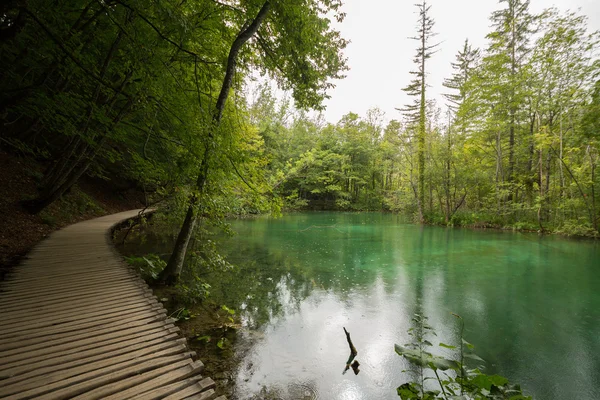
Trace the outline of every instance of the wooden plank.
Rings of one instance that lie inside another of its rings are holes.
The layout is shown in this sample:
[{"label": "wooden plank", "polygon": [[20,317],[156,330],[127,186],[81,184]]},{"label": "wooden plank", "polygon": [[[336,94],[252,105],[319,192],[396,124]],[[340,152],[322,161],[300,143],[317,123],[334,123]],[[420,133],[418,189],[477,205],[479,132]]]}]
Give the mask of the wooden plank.
[{"label": "wooden plank", "polygon": [[82,286],[92,283],[103,283],[114,280],[127,278],[134,282],[138,279],[128,272],[115,270],[69,272],[59,276],[44,276],[38,273],[34,279],[13,278],[12,280],[6,281],[0,287],[0,293],[8,298],[17,295],[22,291],[28,294],[33,291],[38,290],[43,291],[49,289],[53,291],[61,288],[75,286]]},{"label": "wooden plank", "polygon": [[[163,398],[174,393],[184,389],[191,385],[196,383],[203,379],[202,375],[197,375],[190,378],[179,380],[173,383],[161,386],[149,391],[139,393],[129,400],[158,400]],[[119,398],[115,396],[115,400],[119,400]]]},{"label": "wooden plank", "polygon": [[160,305],[152,308],[145,308],[141,311],[133,312],[128,311],[118,312],[109,316],[92,318],[79,321],[69,324],[52,326],[35,330],[30,330],[23,332],[18,332],[8,333],[2,336],[0,343],[4,343],[13,342],[22,338],[50,336],[61,333],[78,332],[85,329],[93,330],[102,328],[105,324],[118,323],[125,319],[134,320],[151,316],[162,317],[166,318],[165,310]]},{"label": "wooden plank", "polygon": [[20,300],[13,300],[0,304],[0,313],[17,309],[20,304],[22,307],[35,306],[45,303],[53,302],[54,303],[66,303],[76,301],[82,298],[101,298],[109,295],[124,294],[134,290],[142,290],[143,288],[132,283],[129,287],[121,287],[113,289],[107,288],[104,290],[101,288],[96,288],[88,290],[84,294],[60,293],[42,298],[35,298]]},{"label": "wooden plank", "polygon": [[[135,373],[131,373],[124,378],[120,376],[116,377],[104,378],[109,383],[104,383],[100,386],[94,389],[86,391],[82,394],[78,393],[80,395],[76,397],[69,396],[66,398],[81,399],[103,399],[108,396],[125,390],[135,385],[172,372],[178,370],[181,366],[192,364],[188,359],[174,364],[168,364],[160,368],[154,369],[148,369],[144,371]],[[59,400],[66,393],[72,392],[72,388],[68,388],[69,391],[66,390],[61,393],[53,393],[49,396],[39,398],[44,400],[57,399],[56,394],[60,395]],[[86,386],[90,386],[97,383],[94,382],[88,383],[86,381]],[[74,388],[79,391],[86,390],[81,388]],[[114,379],[114,383],[110,383],[110,379]]]},{"label": "wooden plank", "polygon": [[[59,371],[56,373],[38,377],[34,380],[13,384],[15,385],[3,385],[0,389],[0,396],[16,396],[16,398],[30,398],[61,389],[75,386],[82,382],[93,380],[107,376],[129,376],[133,374],[160,367],[184,360],[191,362],[189,354],[182,352],[173,354],[173,350],[164,350],[165,355],[168,353],[172,355],[165,357],[160,357],[161,354],[151,356],[141,360],[131,360],[109,365],[103,365],[90,371],[84,367],[63,371]],[[109,379],[106,383],[111,383],[117,381]],[[75,393],[70,396],[72,396],[79,393]],[[81,369],[82,373],[78,373]],[[176,351],[180,349],[175,348]]]},{"label": "wooden plank", "polygon": [[[26,287],[23,285],[18,285],[13,288],[10,287],[2,288],[2,299],[10,299],[15,297],[22,298],[26,295],[34,294],[40,296],[52,293],[56,291],[65,289],[65,282],[61,280],[51,280],[45,279],[45,282],[35,285],[29,285]],[[69,290],[89,288],[105,283],[108,278],[112,284],[111,286],[125,282],[130,282],[136,278],[128,273],[120,271],[111,272],[109,275],[95,275],[91,277],[86,275],[85,280],[79,280],[72,282],[68,285]]]},{"label": "wooden plank", "polygon": [[162,305],[135,272],[125,264],[112,246],[109,229],[121,220],[138,212],[125,212],[73,225],[56,232],[33,249],[26,260],[9,275],[8,279],[0,284],[0,396],[15,399],[35,398],[50,399],[82,398],[89,399],[118,399],[135,397],[139,399],[182,398],[211,399],[215,397],[214,381],[201,376],[203,363],[191,360],[195,353],[188,351],[185,339],[181,339],[172,319],[168,318]]},{"label": "wooden plank", "polygon": [[36,379],[31,379],[27,382],[21,382],[28,378],[16,375],[2,381],[5,390],[9,390],[10,387],[18,389],[10,394],[30,388],[39,386],[40,382],[44,382],[45,385],[98,369],[129,361],[143,358],[148,359],[166,355],[167,356],[186,352],[185,339],[180,339],[157,342],[159,343],[150,344],[129,352],[121,352],[123,351],[112,352],[108,357],[96,356],[87,362],[75,362],[64,368],[52,368],[43,373],[35,375]]},{"label": "wooden plank", "polygon": [[[102,297],[99,299],[86,299],[79,302],[55,303],[46,304],[32,309],[28,308],[25,314],[22,309],[2,314],[3,318],[6,318],[7,324],[12,320],[26,317],[35,318],[57,312],[75,313],[82,308],[95,307],[105,304],[109,307],[118,307],[119,302],[127,301],[133,299],[144,299],[149,300],[156,299],[154,296],[146,292],[142,294],[136,291],[132,291],[128,293],[113,295],[106,297]],[[100,299],[103,303],[98,303]]]},{"label": "wooden plank", "polygon": [[77,304],[70,308],[61,307],[48,308],[38,313],[33,312],[36,310],[28,310],[27,314],[17,313],[6,314],[2,316],[3,320],[3,324],[10,325],[10,324],[27,322],[33,320],[43,320],[53,318],[59,318],[75,314],[78,312],[88,312],[110,308],[120,308],[135,304],[141,304],[143,303],[151,305],[160,304],[154,296],[145,294],[144,296],[134,295],[124,297],[118,296],[113,300],[105,300],[100,305],[97,301],[83,304]]},{"label": "wooden plank", "polygon": [[90,273],[74,274],[69,273],[64,277],[60,277],[56,278],[39,276],[37,282],[17,281],[3,289],[2,297],[6,297],[5,303],[16,297],[23,299],[39,292],[49,295],[64,294],[65,289],[77,290],[81,287],[87,287],[88,291],[100,288],[109,289],[113,286],[106,283],[122,284],[124,282],[129,282],[134,285],[142,287],[146,287],[145,283],[131,274],[120,271],[104,271],[96,273]]},{"label": "wooden plank", "polygon": [[186,399],[205,400],[213,399],[215,395],[214,389],[203,390],[202,386],[193,385],[166,397],[162,400],[179,400]]},{"label": "wooden plank", "polygon": [[64,356],[71,355],[101,346],[106,346],[121,343],[144,336],[152,338],[154,334],[168,335],[179,332],[179,328],[173,326],[172,324],[166,325],[161,321],[142,326],[135,327],[123,330],[114,329],[102,332],[103,334],[95,336],[87,334],[81,334],[76,339],[60,337],[52,341],[39,341],[33,344],[23,348],[19,347],[6,352],[0,353],[0,358],[6,368],[27,364],[30,359],[36,356],[40,357],[49,356],[55,357],[59,354]]},{"label": "wooden plank", "polygon": [[12,364],[5,364],[1,367],[0,374],[0,379],[4,379],[15,376],[23,376],[27,378],[53,371],[69,368],[84,363],[94,362],[114,355],[128,353],[141,347],[151,346],[155,344],[177,340],[179,336],[177,333],[170,333],[166,334],[162,329],[152,334],[144,332],[138,336],[133,338],[103,345],[95,346],[93,348],[84,350],[80,349],[72,352],[50,353],[37,352],[26,355]]},{"label": "wooden plank", "polygon": [[[45,301],[43,299],[39,299],[29,302],[18,302],[18,301],[4,307],[0,307],[1,313],[14,313],[24,309],[40,310],[43,309],[54,308],[58,305],[65,307],[71,305],[79,305],[83,304],[96,303],[117,297],[126,297],[130,295],[141,295],[148,294],[147,289],[133,286],[126,288],[121,288],[115,291],[88,293],[83,294],[78,297],[61,299],[49,299]],[[20,303],[22,307],[18,307]]]},{"label": "wooden plank", "polygon": [[47,318],[41,318],[15,324],[7,328],[0,327],[0,336],[3,336],[33,329],[38,330],[59,325],[70,323],[74,324],[93,319],[99,320],[108,318],[114,316],[123,315],[139,311],[145,311],[149,309],[158,309],[163,308],[161,304],[156,301],[152,302],[149,301],[145,302],[140,302],[115,308],[98,309],[88,312],[84,310],[80,313],[71,313],[65,316],[59,317],[52,315]]},{"label": "wooden plank", "polygon": [[[55,256],[35,256],[39,259],[26,261],[22,268],[16,271],[10,276],[16,278],[21,278],[25,281],[35,281],[35,278],[40,275],[47,276],[60,276],[69,271],[82,272],[86,270],[90,272],[115,271],[119,269],[120,258],[116,258],[113,254],[107,252],[100,255],[100,252],[92,257],[83,257],[81,254],[68,257],[50,259],[46,258]],[[121,267],[125,272],[129,269]],[[103,244],[98,244],[98,246],[103,246]]]},{"label": "wooden plank", "polygon": [[190,376],[200,374],[205,366],[200,362],[194,362],[176,370],[170,371],[169,373],[160,375],[152,379],[146,380],[139,384],[131,387],[128,389],[119,391],[110,395],[105,392],[103,387],[86,393],[84,394],[85,398],[102,396],[102,400],[118,400],[132,397],[140,393],[145,393],[156,389],[180,380],[185,380]]},{"label": "wooden plank", "polygon": [[[169,320],[165,318],[164,312],[149,312],[142,315],[136,315],[128,318],[118,319],[114,321],[97,326],[90,327],[87,331],[83,333],[89,336],[96,334],[100,331],[113,328],[124,329],[132,327],[143,326],[151,322],[165,322]],[[20,347],[26,344],[37,343],[41,341],[52,340],[59,337],[67,338],[80,336],[81,332],[76,330],[67,332],[63,330],[56,332],[45,332],[45,335],[38,335],[34,332],[28,337],[21,337],[5,339],[0,339],[0,352]]]},{"label": "wooden plank", "polygon": [[[149,379],[191,363],[192,361],[188,354],[183,353],[174,356],[154,359],[143,362],[139,362],[127,363],[128,366],[124,368],[119,365],[114,365],[104,369],[90,372],[86,374],[78,375],[72,378],[49,385],[44,385],[32,390],[15,395],[15,400],[30,398],[35,396],[39,400],[48,399],[69,399],[99,387],[107,385],[115,390],[117,383],[124,382],[127,378],[155,370],[153,374],[146,375]],[[121,387],[120,390],[127,389]],[[85,396],[85,398],[93,398],[91,397]]]}]

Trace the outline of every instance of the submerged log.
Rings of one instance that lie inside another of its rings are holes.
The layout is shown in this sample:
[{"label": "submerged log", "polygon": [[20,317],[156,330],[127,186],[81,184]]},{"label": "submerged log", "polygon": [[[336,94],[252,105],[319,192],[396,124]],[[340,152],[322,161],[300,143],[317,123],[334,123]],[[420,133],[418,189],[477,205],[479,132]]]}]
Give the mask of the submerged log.
[{"label": "submerged log", "polygon": [[346,329],[347,328],[343,327],[350,349],[351,355],[355,356],[357,355],[357,351],[353,344],[349,333]]},{"label": "submerged log", "polygon": [[352,367],[356,376],[360,372],[359,367],[360,363],[355,359],[358,353],[355,347],[352,342],[349,332],[343,327],[346,337],[350,350],[350,355],[346,363],[343,373],[344,374]]}]

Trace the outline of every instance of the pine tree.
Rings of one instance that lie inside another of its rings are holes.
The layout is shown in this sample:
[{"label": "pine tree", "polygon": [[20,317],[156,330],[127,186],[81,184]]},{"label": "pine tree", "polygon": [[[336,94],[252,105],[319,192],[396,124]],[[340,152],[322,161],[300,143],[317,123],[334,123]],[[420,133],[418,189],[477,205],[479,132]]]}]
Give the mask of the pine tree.
[{"label": "pine tree", "polygon": [[427,4],[427,0],[423,0],[420,4],[416,4],[419,15],[417,26],[417,36],[410,38],[419,42],[414,62],[417,66],[417,70],[410,73],[416,76],[407,87],[402,89],[410,95],[415,97],[413,104],[407,105],[401,110],[406,113],[412,123],[418,126],[417,137],[417,156],[418,176],[417,199],[420,223],[425,222],[424,212],[425,198],[425,173],[426,131],[426,111],[427,103],[426,96],[427,80],[426,65],[427,61],[435,52],[434,50],[439,44],[431,44],[431,39],[437,34],[433,32],[434,20],[429,16],[431,6]]},{"label": "pine tree", "polygon": [[480,50],[472,47],[467,38],[463,44],[463,49],[458,52],[456,56],[456,62],[450,63],[454,71],[455,71],[451,77],[444,80],[443,86],[454,91],[454,93],[449,93],[443,95],[449,102],[448,106],[452,111],[456,112],[460,106],[466,99],[468,95],[468,90],[467,85],[477,66],[480,60]]}]

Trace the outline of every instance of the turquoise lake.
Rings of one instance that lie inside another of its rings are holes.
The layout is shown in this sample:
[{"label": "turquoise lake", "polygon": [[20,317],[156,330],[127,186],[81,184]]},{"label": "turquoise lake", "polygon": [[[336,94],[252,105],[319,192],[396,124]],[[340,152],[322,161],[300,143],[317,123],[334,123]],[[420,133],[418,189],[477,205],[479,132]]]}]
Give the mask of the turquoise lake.
[{"label": "turquoise lake", "polygon": [[[232,371],[234,399],[320,399],[324,400],[397,399],[395,388],[412,377],[408,362],[394,352],[394,343],[404,344],[410,341],[407,330],[415,313],[426,316],[438,335],[431,341],[454,344],[459,341],[457,320],[451,313],[459,314],[465,321],[465,339],[474,344],[476,353],[486,361],[486,372],[500,374],[521,385],[526,393],[542,400],[569,399],[600,400],[600,246],[597,242],[517,233],[420,226],[403,223],[396,215],[375,213],[315,213],[291,213],[277,219],[267,217],[231,221],[236,236],[220,240],[219,249],[236,268],[232,271],[207,277],[215,300],[238,310],[242,323],[235,345],[239,360],[237,371]],[[342,373],[350,351],[342,327],[348,330],[357,349],[360,374]],[[436,352],[450,356],[449,350],[438,348]]]}]

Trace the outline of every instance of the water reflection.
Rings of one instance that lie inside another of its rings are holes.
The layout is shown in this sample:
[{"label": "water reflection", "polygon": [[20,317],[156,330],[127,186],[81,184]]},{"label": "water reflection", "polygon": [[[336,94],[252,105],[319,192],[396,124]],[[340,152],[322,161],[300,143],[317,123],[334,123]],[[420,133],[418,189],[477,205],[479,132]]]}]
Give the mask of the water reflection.
[{"label": "water reflection", "polygon": [[[393,343],[408,343],[407,331],[414,313],[426,315],[437,331],[439,341],[457,343],[456,331],[451,311],[462,315],[466,322],[466,337],[476,345],[478,354],[488,361],[488,372],[502,374],[517,382],[538,399],[600,399],[600,273],[600,252],[597,243],[510,233],[485,232],[404,225],[394,215],[375,214],[310,213],[289,215],[277,220],[266,218],[232,223],[238,235],[221,243],[221,250],[238,268],[226,274],[214,274],[208,278],[217,301],[240,310],[244,329],[238,334],[252,343],[251,351],[245,350],[236,377],[237,398],[328,399],[396,399],[395,388],[411,376],[400,372],[411,367],[393,352]],[[343,330],[344,325],[351,333],[361,364],[361,373],[342,375],[340,367],[348,358],[348,347]]]}]

